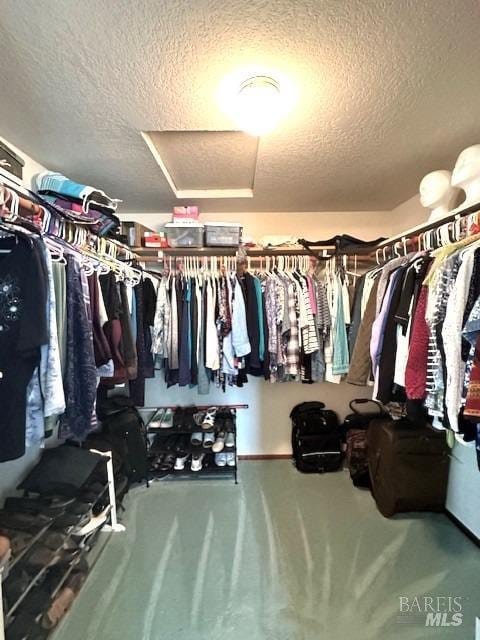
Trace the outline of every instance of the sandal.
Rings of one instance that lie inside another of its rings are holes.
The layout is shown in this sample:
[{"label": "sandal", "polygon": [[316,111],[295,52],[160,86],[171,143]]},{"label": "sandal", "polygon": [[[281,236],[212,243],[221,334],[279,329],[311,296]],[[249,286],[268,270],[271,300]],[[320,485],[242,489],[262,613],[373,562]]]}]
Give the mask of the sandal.
[{"label": "sandal", "polygon": [[206,411],[205,416],[203,420],[202,427],[204,430],[211,429],[214,427],[216,414],[218,410],[217,407],[211,407]]}]

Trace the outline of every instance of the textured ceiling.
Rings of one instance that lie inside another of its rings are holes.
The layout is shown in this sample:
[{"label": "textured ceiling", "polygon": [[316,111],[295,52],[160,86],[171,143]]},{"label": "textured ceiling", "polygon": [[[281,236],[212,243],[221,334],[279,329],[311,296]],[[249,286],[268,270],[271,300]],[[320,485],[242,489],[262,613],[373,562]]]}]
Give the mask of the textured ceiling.
[{"label": "textured ceiling", "polygon": [[230,190],[245,189],[251,192],[254,184],[258,147],[258,138],[236,131],[166,131],[162,132],[147,132],[148,137],[155,148],[156,153],[171,179],[176,190]]},{"label": "textured ceiling", "polygon": [[232,130],[232,123],[218,106],[217,91],[224,78],[240,69],[279,70],[296,85],[299,100],[293,113],[279,130],[260,140],[253,199],[200,200],[203,211],[300,211],[389,209],[415,193],[422,175],[436,168],[451,168],[461,148],[480,141],[480,49],[478,42],[480,3],[476,0],[257,0],[49,0],[0,0],[0,134],[50,168],[61,170],[72,178],[96,185],[124,200],[123,211],[169,211],[177,200],[140,134],[141,130]]}]

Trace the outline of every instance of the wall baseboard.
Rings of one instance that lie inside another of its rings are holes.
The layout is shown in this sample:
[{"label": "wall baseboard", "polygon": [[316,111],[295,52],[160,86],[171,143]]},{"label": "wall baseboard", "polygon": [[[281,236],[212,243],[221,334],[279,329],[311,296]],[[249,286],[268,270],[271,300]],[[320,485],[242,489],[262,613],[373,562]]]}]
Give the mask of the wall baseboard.
[{"label": "wall baseboard", "polygon": [[286,459],[291,459],[293,455],[289,454],[248,454],[246,455],[240,455],[237,457],[241,460],[265,460]]}]

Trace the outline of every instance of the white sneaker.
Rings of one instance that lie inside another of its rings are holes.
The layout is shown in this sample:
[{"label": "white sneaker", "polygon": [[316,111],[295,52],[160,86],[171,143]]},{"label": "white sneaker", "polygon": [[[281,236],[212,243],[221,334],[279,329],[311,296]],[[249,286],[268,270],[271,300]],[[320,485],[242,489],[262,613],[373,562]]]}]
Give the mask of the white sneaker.
[{"label": "white sneaker", "polygon": [[232,453],[226,453],[226,464],[230,467],[235,467],[236,465],[236,457],[235,453],[231,452]]},{"label": "white sneaker", "polygon": [[215,441],[215,436],[214,432],[206,432],[208,433],[204,433],[203,440],[203,447],[206,448],[212,448]]},{"label": "white sneaker", "polygon": [[225,453],[217,453],[215,456],[215,464],[220,467],[225,467],[227,463],[227,454]]},{"label": "white sneaker", "polygon": [[161,409],[156,411],[154,415],[148,424],[148,428],[151,429],[157,429],[161,427],[162,419],[163,419],[164,411],[165,410]]},{"label": "white sneaker", "polygon": [[235,445],[235,441],[234,434],[231,432],[229,432],[226,436],[225,443],[225,447],[228,448],[233,448]]},{"label": "white sneaker", "polygon": [[191,436],[191,437],[190,441],[193,446],[201,446],[203,441],[203,432],[194,432]]},{"label": "white sneaker", "polygon": [[203,465],[203,460],[205,456],[205,454],[195,454],[192,456],[191,471],[193,472],[197,472],[201,470]]},{"label": "white sneaker", "polygon": [[185,466],[186,463],[190,455],[186,455],[182,457],[177,457],[175,461],[174,470],[179,471],[184,470]]},{"label": "white sneaker", "polygon": [[214,427],[216,413],[217,411],[217,407],[211,407],[206,410],[205,416],[203,420],[202,427],[204,429],[210,429]]},{"label": "white sneaker", "polygon": [[[225,442],[225,433],[223,432],[219,432],[216,437],[215,441],[212,447],[212,451],[215,453],[219,453],[224,450]],[[208,435],[210,434],[206,434],[204,435]]]},{"label": "white sneaker", "polygon": [[163,416],[161,421],[160,428],[164,429],[168,429],[173,427],[173,411],[170,409],[166,409],[164,412]]}]

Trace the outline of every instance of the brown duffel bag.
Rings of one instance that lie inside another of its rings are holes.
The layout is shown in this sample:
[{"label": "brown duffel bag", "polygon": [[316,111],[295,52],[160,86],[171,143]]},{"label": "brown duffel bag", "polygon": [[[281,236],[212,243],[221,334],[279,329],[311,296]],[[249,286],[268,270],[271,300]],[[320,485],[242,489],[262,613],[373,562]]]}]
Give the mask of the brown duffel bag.
[{"label": "brown duffel bag", "polygon": [[427,427],[417,427],[407,420],[394,421],[386,418],[371,421],[368,433],[368,461],[372,492],[380,512],[387,517],[403,512],[416,511],[443,511],[445,504],[448,478],[449,460],[449,449],[447,445],[445,432],[439,432]]}]

